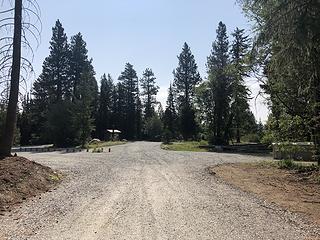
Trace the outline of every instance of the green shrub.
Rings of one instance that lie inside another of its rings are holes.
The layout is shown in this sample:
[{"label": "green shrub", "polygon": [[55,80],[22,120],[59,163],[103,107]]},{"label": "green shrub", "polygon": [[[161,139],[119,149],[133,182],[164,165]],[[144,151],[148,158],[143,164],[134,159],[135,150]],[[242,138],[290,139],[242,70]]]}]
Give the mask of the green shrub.
[{"label": "green shrub", "polygon": [[258,134],[252,134],[254,133],[245,135],[242,137],[242,141],[250,143],[259,143],[261,139],[260,138]]},{"label": "green shrub", "polygon": [[309,165],[305,165],[296,163],[292,160],[288,159],[284,160],[279,161],[278,165],[280,169],[295,170],[300,173],[310,172],[317,171],[320,169],[319,166],[315,165],[316,164]]},{"label": "green shrub", "polygon": [[280,169],[285,169],[292,170],[296,168],[296,165],[293,160],[289,159],[285,159],[285,160],[278,161],[280,162],[278,164]]},{"label": "green shrub", "polygon": [[163,133],[163,135],[162,140],[164,144],[170,144],[172,140],[172,135],[173,135],[171,131],[169,129],[165,129]]}]

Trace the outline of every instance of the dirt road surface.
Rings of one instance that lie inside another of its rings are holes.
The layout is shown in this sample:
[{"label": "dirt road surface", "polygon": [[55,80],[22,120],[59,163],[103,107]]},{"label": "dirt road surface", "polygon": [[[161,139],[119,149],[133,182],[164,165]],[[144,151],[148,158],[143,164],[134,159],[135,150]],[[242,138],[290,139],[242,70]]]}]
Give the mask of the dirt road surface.
[{"label": "dirt road surface", "polygon": [[257,157],[232,154],[172,152],[161,150],[159,143],[138,142],[112,147],[112,153],[91,154],[86,152],[67,154],[56,153],[22,154],[28,158],[61,171],[65,176],[64,181],[56,189],[35,198],[28,200],[13,210],[0,217],[0,239],[61,240],[149,239],[195,239],[204,240],[243,239],[247,240],[270,239],[307,239],[314,229],[305,223],[301,217],[267,203],[251,194],[243,192],[225,183],[208,173],[207,167],[220,163],[263,160]]}]

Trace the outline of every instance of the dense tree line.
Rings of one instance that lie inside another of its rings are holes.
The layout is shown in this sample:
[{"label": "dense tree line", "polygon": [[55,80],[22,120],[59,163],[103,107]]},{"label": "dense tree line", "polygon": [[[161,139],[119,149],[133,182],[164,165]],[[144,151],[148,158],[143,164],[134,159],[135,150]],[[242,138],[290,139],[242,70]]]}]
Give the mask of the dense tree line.
[{"label": "dense tree line", "polygon": [[[43,63],[43,69],[38,79],[34,83],[31,95],[28,94],[22,104],[23,110],[19,116],[19,124],[22,145],[34,144],[53,143],[57,146],[63,146],[84,145],[91,138],[98,138],[103,140],[107,139],[107,129],[119,129],[123,132],[121,137],[130,140],[146,138],[154,140],[154,134],[152,130],[157,131],[158,140],[161,140],[162,128],[162,123],[155,109],[157,103],[156,96],[159,88],[156,84],[154,74],[151,69],[146,69],[140,84],[137,74],[132,64],[127,63],[124,70],[119,77],[116,84],[110,75],[102,75],[99,91],[92,62],[88,55],[88,51],[83,36],[79,33],[71,38],[70,44],[59,19],[53,29],[53,34],[50,43],[50,53]],[[138,91],[141,84],[142,92]]]},{"label": "dense tree line", "polygon": [[274,1],[242,0],[241,3],[246,13],[255,23],[256,35],[254,43],[253,56],[253,62],[256,67],[255,71],[261,74],[261,84],[266,93],[269,95],[269,103],[272,113],[267,124],[267,129],[266,140],[270,141],[313,141],[316,147],[316,152],[315,157],[320,164],[320,64],[319,56],[320,54],[320,31],[319,27],[320,21],[320,2],[316,0],[296,0],[288,1],[282,0]]},{"label": "dense tree line", "polygon": [[71,38],[70,43],[59,19],[53,29],[53,34],[50,43],[50,53],[43,63],[43,71],[35,82],[31,93],[26,96],[22,104],[23,110],[19,115],[19,125],[22,145],[49,143],[53,143],[57,146],[85,145],[90,138],[108,139],[107,129],[119,129],[122,133],[120,138],[130,140],[155,140],[159,141],[163,138],[188,140],[206,138],[214,144],[229,144],[230,140],[240,141],[241,136],[255,131],[257,127],[254,117],[249,108],[248,100],[250,93],[244,82],[248,69],[246,61],[249,45],[248,37],[244,35],[244,30],[236,29],[232,35],[235,40],[229,45],[226,27],[221,21],[218,26],[216,42],[214,41],[207,65],[208,77],[206,81],[202,81],[195,58],[186,42],[183,46],[178,58],[178,66],[173,72],[173,81],[168,90],[167,105],[164,112],[156,97],[160,87],[156,84],[156,77],[151,68],[146,68],[140,79],[132,64],[126,63],[124,70],[115,82],[110,75],[104,74],[101,78],[99,90],[93,66],[83,36],[79,33]]}]

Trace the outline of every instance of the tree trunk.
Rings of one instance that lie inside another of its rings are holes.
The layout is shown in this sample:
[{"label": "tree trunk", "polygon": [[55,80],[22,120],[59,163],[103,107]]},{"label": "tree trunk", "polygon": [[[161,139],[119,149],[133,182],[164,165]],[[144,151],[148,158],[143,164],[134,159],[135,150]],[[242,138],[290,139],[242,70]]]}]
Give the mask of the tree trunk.
[{"label": "tree trunk", "polygon": [[19,90],[20,75],[21,61],[21,44],[22,22],[22,0],[15,0],[14,30],[13,47],[13,54],[11,75],[10,90],[9,100],[6,115],[6,119],[4,128],[3,139],[1,140],[0,151],[0,156],[5,157],[11,155],[11,150],[14,138],[14,134],[17,120],[17,109]]}]

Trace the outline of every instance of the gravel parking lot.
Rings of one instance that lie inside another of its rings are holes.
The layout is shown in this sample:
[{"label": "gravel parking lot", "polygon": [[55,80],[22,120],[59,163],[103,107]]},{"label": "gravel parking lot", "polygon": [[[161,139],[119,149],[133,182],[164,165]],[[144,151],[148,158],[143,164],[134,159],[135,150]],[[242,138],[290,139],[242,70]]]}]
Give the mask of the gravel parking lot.
[{"label": "gravel parking lot", "polygon": [[308,239],[315,230],[304,222],[300,216],[266,203],[253,195],[241,191],[225,183],[208,173],[207,167],[221,163],[264,160],[263,158],[233,154],[209,153],[173,152],[161,150],[159,143],[137,142],[124,145],[112,147],[112,152],[95,154],[86,152],[65,154],[57,153],[21,154],[25,157],[56,169],[64,174],[64,180],[56,189],[35,198],[28,200],[10,212],[5,213],[0,218],[0,239],[23,240],[63,239],[88,240],[95,239],[99,240],[108,239],[214,239],[220,240],[227,239],[243,239],[247,240],[270,239]]}]

